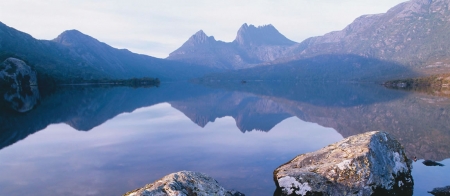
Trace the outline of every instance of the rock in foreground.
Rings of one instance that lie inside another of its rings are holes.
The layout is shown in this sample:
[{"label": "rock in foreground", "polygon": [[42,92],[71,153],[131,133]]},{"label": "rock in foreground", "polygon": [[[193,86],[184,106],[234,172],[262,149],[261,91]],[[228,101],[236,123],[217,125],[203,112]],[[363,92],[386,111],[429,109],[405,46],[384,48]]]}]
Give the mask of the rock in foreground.
[{"label": "rock in foreground", "polygon": [[413,180],[411,175],[412,163],[406,156],[403,148],[400,143],[385,132],[370,132],[353,136],[323,148],[315,152],[299,155],[292,160],[276,169],[274,172],[274,178],[277,188],[276,195],[412,195],[413,191]]},{"label": "rock in foreground", "polygon": [[244,196],[244,194],[234,191],[229,191],[220,186],[217,181],[210,177],[202,173],[197,172],[185,171],[181,171],[174,173],[170,174],[142,188],[126,193],[125,196],[195,196],[207,196],[211,195],[222,196]]}]

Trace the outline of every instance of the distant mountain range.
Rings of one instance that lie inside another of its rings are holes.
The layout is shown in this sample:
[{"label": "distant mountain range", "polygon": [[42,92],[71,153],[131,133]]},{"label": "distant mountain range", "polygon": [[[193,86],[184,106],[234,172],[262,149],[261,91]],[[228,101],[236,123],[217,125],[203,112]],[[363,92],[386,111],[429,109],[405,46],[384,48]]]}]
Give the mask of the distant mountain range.
[{"label": "distant mountain range", "polygon": [[[216,40],[213,36],[208,36],[201,30],[194,34],[179,48],[171,53],[166,60],[133,53],[125,49],[116,49],[76,30],[66,31],[53,40],[38,40],[25,33],[18,31],[0,22],[0,62],[9,57],[15,57],[28,63],[39,73],[44,73],[56,78],[67,81],[102,79],[103,78],[119,79],[137,77],[146,77],[159,78],[163,81],[168,80],[185,80],[205,76],[206,80],[249,79],[263,80],[267,79],[326,80],[387,80],[399,77],[410,77],[425,73],[448,72],[450,68],[450,0],[410,0],[394,7],[383,14],[361,16],[341,31],[330,32],[322,36],[309,38],[299,43],[290,40],[284,36],[272,25],[258,26],[245,24],[238,30],[235,40],[229,43]],[[225,70],[239,70],[239,71],[217,74],[211,74]]]},{"label": "distant mountain range", "polygon": [[53,40],[38,40],[25,33],[21,32],[0,22],[0,57],[2,61],[9,57],[15,57],[23,60],[27,62],[36,69],[38,73],[45,73],[64,81],[78,80],[82,79],[86,80],[106,78],[115,79],[120,79],[136,77],[150,77],[171,80],[187,79],[200,76],[206,73],[214,71],[214,69],[187,63],[176,62],[133,53],[125,49],[116,49],[76,30],[72,30],[66,31]]},{"label": "distant mountain range", "polygon": [[368,15],[362,16],[342,30],[328,33],[322,36],[308,38],[300,43],[296,43],[284,37],[271,25],[256,27],[245,24],[239,29],[236,39],[230,43],[224,43],[206,35],[201,31],[197,33],[178,49],[171,53],[167,59],[171,59],[225,69],[240,69],[263,65],[287,64],[298,60],[311,58],[321,55],[345,55],[358,56],[398,64],[417,71],[423,71],[427,68],[450,68],[450,0],[412,0],[397,5],[384,14]]}]

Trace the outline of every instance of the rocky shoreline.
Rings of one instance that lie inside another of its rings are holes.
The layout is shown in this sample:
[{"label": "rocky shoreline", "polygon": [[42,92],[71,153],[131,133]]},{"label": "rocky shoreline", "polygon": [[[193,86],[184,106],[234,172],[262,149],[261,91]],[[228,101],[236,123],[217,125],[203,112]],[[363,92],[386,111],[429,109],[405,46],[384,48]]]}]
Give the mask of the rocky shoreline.
[{"label": "rocky shoreline", "polygon": [[216,180],[209,176],[200,172],[184,171],[174,173],[170,174],[156,181],[141,188],[125,193],[124,196],[166,196],[164,195],[173,196],[207,196],[211,195],[224,196],[246,196],[238,191],[231,190],[227,190],[218,184]]},{"label": "rocky shoreline", "polygon": [[[411,175],[412,161],[408,159],[401,144],[386,132],[374,131],[352,136],[313,152],[299,155],[290,161],[276,168],[273,175],[277,189],[273,195],[380,195],[412,195],[414,182]],[[244,196],[239,191],[227,190],[219,185],[217,181],[203,173],[187,171],[183,171],[170,174],[148,185],[125,194],[125,196],[174,195],[198,195]]]}]

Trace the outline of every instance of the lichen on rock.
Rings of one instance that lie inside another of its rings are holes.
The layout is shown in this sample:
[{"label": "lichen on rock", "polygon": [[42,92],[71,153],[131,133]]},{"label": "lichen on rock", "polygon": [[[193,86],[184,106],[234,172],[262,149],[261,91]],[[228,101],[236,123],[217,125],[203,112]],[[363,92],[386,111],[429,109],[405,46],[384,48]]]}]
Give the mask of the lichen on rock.
[{"label": "lichen on rock", "polygon": [[207,196],[211,195],[220,196],[246,196],[239,192],[232,190],[227,190],[218,184],[218,182],[205,174],[199,172],[185,171],[181,171],[174,173],[170,174],[154,182],[143,187],[130,192],[124,194],[124,196],[195,196]]},{"label": "lichen on rock", "polygon": [[330,145],[315,152],[299,155],[287,163],[277,168],[274,172],[274,179],[277,186],[276,194],[283,195],[372,195],[376,194],[391,195],[412,195],[413,187],[413,179],[411,175],[412,163],[406,156],[403,148],[400,143],[385,132],[379,132],[375,131],[349,137],[339,142]]}]

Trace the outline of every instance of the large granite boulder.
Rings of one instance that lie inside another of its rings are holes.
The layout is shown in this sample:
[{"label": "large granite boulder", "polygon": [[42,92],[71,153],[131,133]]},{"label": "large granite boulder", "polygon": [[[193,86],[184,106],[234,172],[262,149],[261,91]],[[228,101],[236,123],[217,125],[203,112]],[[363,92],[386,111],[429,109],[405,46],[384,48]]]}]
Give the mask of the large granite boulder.
[{"label": "large granite boulder", "polygon": [[170,174],[152,183],[147,185],[142,188],[126,193],[125,196],[208,196],[212,195],[219,196],[243,196],[245,195],[236,191],[231,191],[227,190],[220,186],[216,180],[202,173],[189,171],[181,171],[174,173]]},{"label": "large granite boulder", "polygon": [[274,172],[274,178],[277,188],[275,195],[412,195],[413,191],[413,179],[411,175],[412,161],[407,158],[401,144],[387,133],[374,131],[349,137],[339,142],[330,145],[315,152],[300,155],[283,165],[277,168]]},{"label": "large granite boulder", "polygon": [[3,93],[4,100],[8,102],[10,107],[15,110],[19,112],[26,112],[32,109],[36,105],[39,98],[39,91],[37,85],[37,76],[35,71],[28,65],[24,61],[14,58],[9,58],[0,64],[0,79],[1,93]]}]

